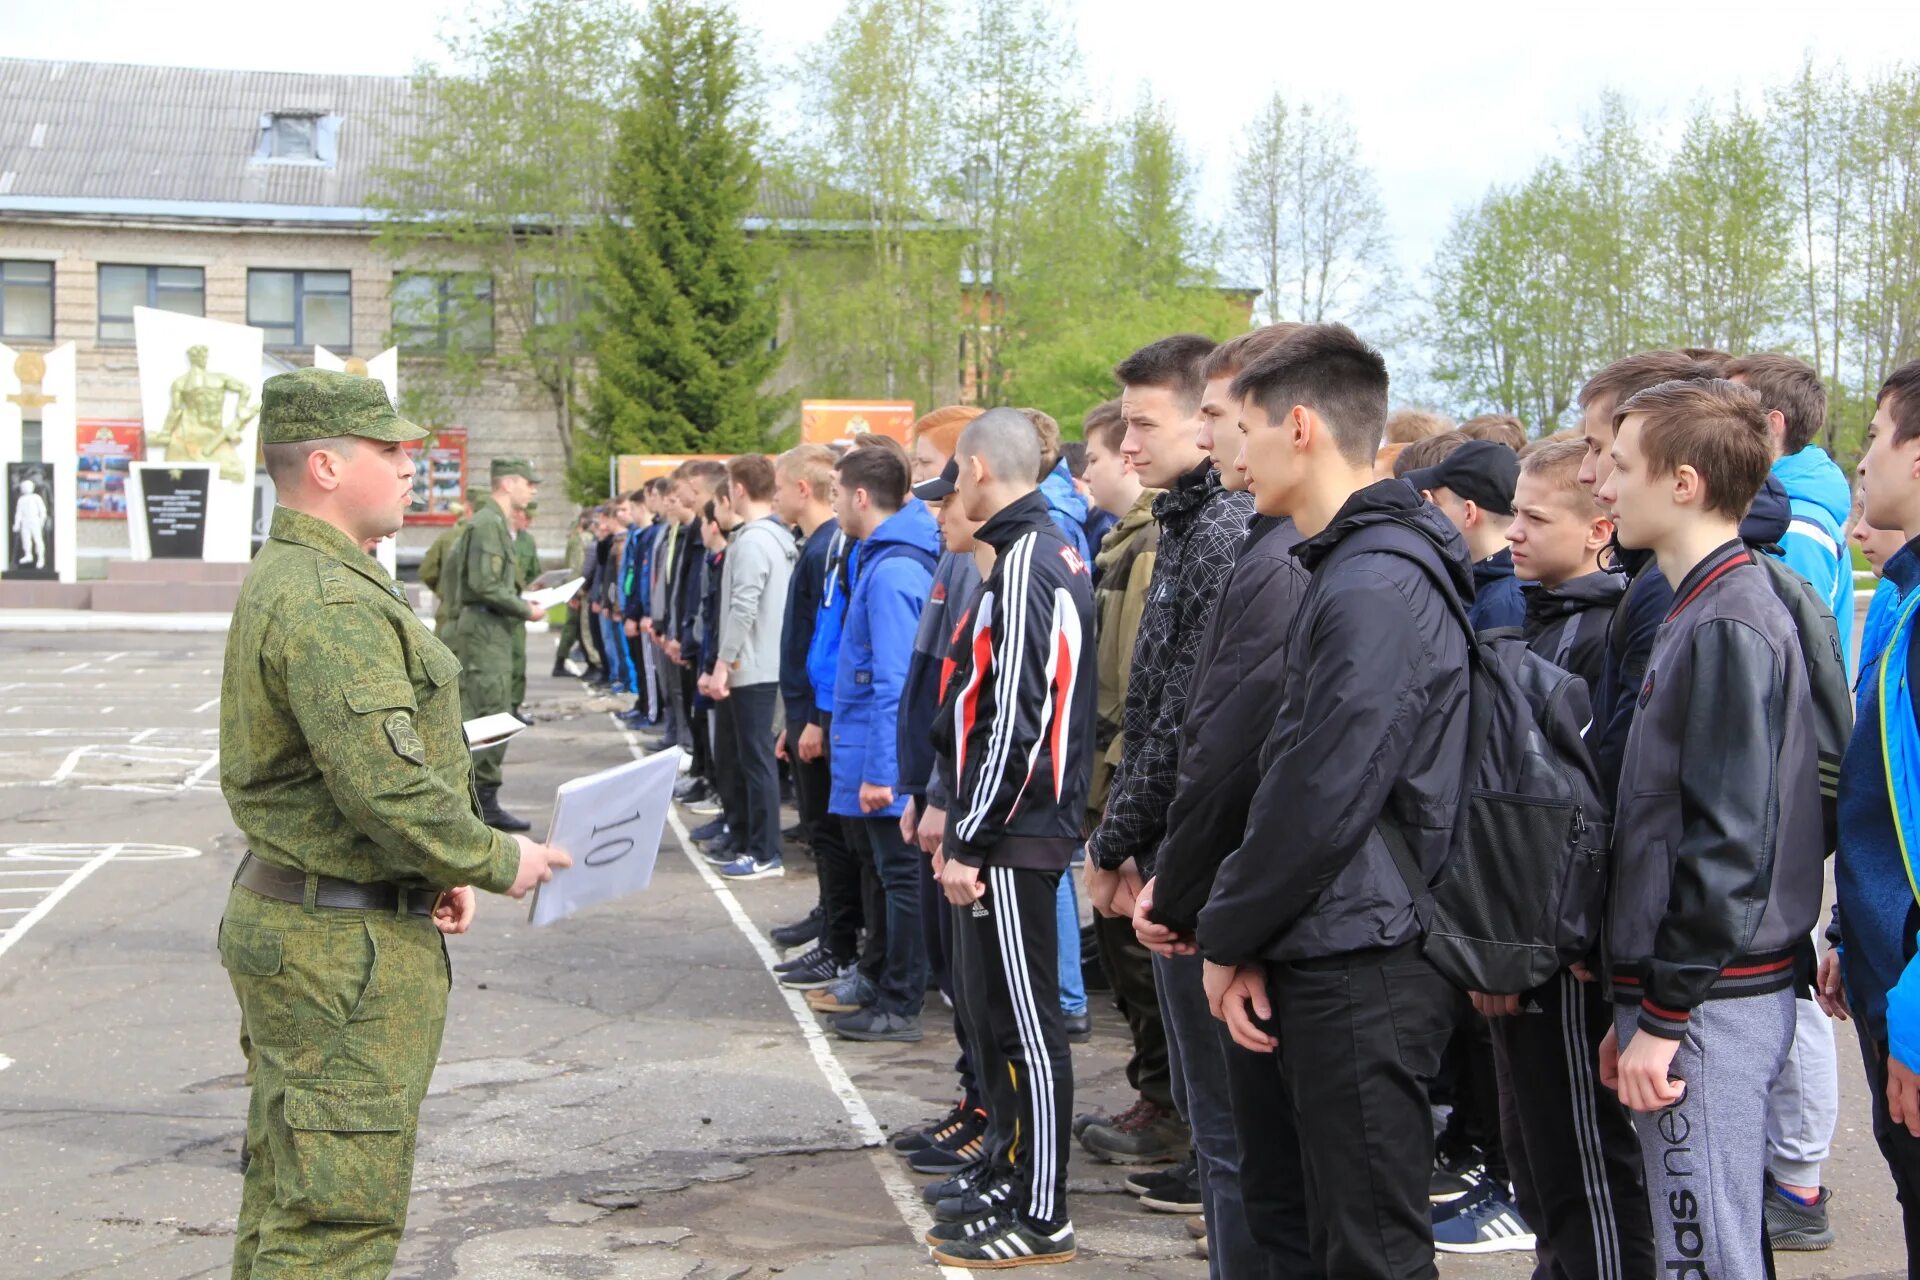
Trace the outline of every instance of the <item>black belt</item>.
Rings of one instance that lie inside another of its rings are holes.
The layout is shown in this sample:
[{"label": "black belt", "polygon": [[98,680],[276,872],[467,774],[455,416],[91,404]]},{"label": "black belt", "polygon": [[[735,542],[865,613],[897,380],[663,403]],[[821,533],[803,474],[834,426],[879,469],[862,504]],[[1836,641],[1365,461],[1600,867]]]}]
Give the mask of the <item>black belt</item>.
[{"label": "black belt", "polygon": [[[411,889],[389,883],[362,883],[321,875],[316,877],[315,905],[319,907],[397,912],[403,899],[407,913],[430,916],[439,895],[433,890]],[[248,851],[239,867],[233,882],[265,897],[295,903],[305,903],[308,873],[265,862]]]}]

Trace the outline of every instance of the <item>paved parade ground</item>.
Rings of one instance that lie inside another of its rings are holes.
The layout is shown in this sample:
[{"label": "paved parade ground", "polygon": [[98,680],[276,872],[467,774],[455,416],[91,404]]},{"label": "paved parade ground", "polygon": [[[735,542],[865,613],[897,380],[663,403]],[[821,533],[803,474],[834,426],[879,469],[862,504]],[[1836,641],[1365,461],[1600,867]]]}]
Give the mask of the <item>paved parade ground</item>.
[{"label": "paved parade ground", "polygon": [[[944,1113],[952,1103],[952,1047],[936,995],[921,1045],[850,1044],[822,1034],[800,998],[775,986],[766,929],[803,914],[815,896],[810,860],[790,854],[787,878],[727,886],[685,854],[675,819],[650,891],[539,931],[527,927],[525,905],[485,897],[473,934],[451,940],[455,981],[442,1060],[423,1113],[416,1183],[397,1276],[641,1280],[929,1276],[917,1179],[880,1146],[885,1135]],[[215,929],[240,849],[218,789],[217,728],[221,634],[0,634],[0,1211],[0,1276],[162,1280],[227,1274],[246,1101],[233,996],[214,950]],[[1853,1035],[1841,1029],[1843,1116],[1828,1174],[1839,1244],[1829,1253],[1781,1256],[1783,1277],[1895,1276],[1904,1258],[1890,1183],[1871,1144]],[[539,723],[511,747],[502,801],[544,830],[556,784],[630,758],[631,742],[576,682],[532,676],[527,713]],[[1180,1217],[1143,1213],[1119,1185],[1125,1171],[1076,1153],[1071,1185],[1081,1253],[1059,1276],[1204,1277]],[[1124,1026],[1103,995],[1094,995],[1095,1040],[1075,1049],[1077,1110],[1126,1105]],[[1530,1257],[1444,1258],[1445,1276],[1524,1277]],[[534,635],[529,669],[548,667],[550,637]]]}]

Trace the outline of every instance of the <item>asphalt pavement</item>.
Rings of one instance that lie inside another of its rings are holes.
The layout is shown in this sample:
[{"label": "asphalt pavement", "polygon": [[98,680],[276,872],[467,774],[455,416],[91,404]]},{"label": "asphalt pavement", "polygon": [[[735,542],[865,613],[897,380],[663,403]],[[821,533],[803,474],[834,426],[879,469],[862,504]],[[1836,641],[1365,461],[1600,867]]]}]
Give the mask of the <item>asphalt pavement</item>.
[{"label": "asphalt pavement", "polygon": [[[485,898],[473,934],[452,941],[455,982],[441,1064],[423,1112],[414,1194],[396,1275],[413,1278],[679,1280],[780,1276],[819,1280],[937,1275],[921,1245],[920,1179],[879,1144],[953,1104],[952,1045],[937,995],[920,1045],[862,1045],[836,1040],[771,978],[766,930],[804,914],[815,897],[811,861],[794,854],[786,878],[726,885],[685,852],[682,827],[669,826],[651,888],[546,928],[529,928],[525,905]],[[227,1275],[246,1102],[234,1001],[214,948],[215,929],[241,847],[217,788],[220,635],[94,632],[0,635],[0,1277],[117,1277],[159,1280]],[[1781,1256],[1783,1277],[1895,1276],[1905,1261],[1890,1183],[1871,1144],[1854,1039],[1841,1029],[1843,1116],[1828,1174],[1840,1243],[1828,1253]],[[533,675],[527,709],[537,725],[512,743],[502,800],[543,830],[558,783],[632,758],[637,745],[578,682]],[[1081,1257],[1051,1275],[1199,1280],[1207,1267],[1192,1256],[1183,1218],[1143,1212],[1119,1184],[1126,1171],[1075,1152],[1070,1184]],[[1094,1042],[1075,1048],[1076,1110],[1126,1106],[1124,1023],[1096,992]],[[1508,1254],[1442,1260],[1444,1276],[1524,1277],[1531,1259]],[[551,638],[534,636],[530,667],[545,672]]]}]

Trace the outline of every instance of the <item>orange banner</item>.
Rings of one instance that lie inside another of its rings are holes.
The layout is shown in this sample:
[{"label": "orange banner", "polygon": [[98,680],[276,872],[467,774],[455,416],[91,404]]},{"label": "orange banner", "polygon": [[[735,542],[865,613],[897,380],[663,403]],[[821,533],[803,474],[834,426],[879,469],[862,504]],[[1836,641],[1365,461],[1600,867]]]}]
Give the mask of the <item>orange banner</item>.
[{"label": "orange banner", "polygon": [[802,438],[806,443],[830,444],[862,434],[875,433],[889,436],[905,444],[916,416],[914,402],[888,401],[806,400],[802,402]]}]

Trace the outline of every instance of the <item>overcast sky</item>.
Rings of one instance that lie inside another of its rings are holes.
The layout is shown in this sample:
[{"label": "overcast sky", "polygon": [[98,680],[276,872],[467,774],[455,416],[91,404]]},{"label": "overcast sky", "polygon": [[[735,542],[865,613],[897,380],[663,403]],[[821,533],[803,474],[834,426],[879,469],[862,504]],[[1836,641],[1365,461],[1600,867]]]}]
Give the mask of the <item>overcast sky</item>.
[{"label": "overcast sky", "polygon": [[[1697,97],[1749,96],[1792,75],[1804,55],[1845,63],[1857,77],[1896,61],[1920,61],[1920,25],[1910,4],[1856,0],[1745,0],[1741,3],[1616,0],[1603,5],[1346,3],[1298,4],[1264,0],[1059,0],[1064,19],[1077,26],[1090,87],[1119,111],[1131,103],[1143,81],[1170,104],[1190,148],[1203,163],[1202,198],[1216,208],[1227,193],[1232,139],[1276,88],[1296,99],[1344,98],[1380,182],[1405,266],[1419,269],[1455,211],[1496,182],[1517,179],[1574,132],[1603,89],[1622,90],[1651,119],[1671,125]],[[305,71],[399,73],[434,55],[444,0],[329,0],[324,5],[292,6],[210,0],[164,7],[147,0],[74,0],[34,5],[2,0],[7,10],[5,52],[20,56]],[[743,19],[760,30],[768,58],[778,64],[820,37],[843,0],[738,0]]]}]

